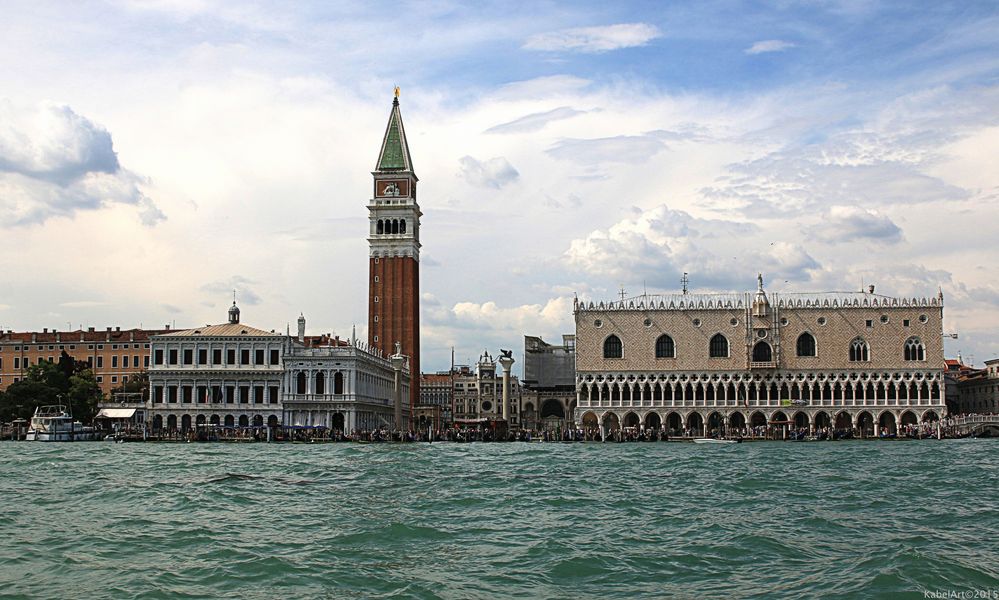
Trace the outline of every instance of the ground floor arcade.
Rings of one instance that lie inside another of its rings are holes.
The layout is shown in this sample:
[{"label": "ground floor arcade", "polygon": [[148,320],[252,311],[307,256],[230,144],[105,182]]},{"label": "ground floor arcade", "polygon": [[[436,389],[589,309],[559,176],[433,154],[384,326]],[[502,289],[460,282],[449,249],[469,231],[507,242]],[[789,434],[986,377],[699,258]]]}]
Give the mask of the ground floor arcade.
[{"label": "ground floor arcade", "polygon": [[817,408],[798,408],[788,407],[777,409],[634,410],[630,409],[581,410],[576,425],[585,430],[600,430],[607,432],[622,430],[642,431],[649,430],[664,431],[670,435],[695,437],[710,436],[781,437],[797,432],[807,432],[810,436],[820,432],[845,431],[864,437],[895,435],[936,422],[944,415],[944,407],[916,408],[895,406],[876,410],[861,408],[844,408],[833,411]]}]

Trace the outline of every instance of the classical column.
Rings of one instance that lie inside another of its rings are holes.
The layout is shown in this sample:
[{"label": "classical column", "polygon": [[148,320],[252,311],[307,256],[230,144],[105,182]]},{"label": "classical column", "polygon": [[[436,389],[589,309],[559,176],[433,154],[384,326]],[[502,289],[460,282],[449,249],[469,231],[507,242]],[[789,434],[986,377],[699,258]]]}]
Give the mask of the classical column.
[{"label": "classical column", "polygon": [[498,359],[502,369],[502,383],[503,387],[502,394],[502,419],[508,422],[509,416],[510,375],[510,370],[514,362],[511,351],[509,355],[505,351],[501,351],[502,355]]},{"label": "classical column", "polygon": [[395,345],[396,352],[390,358],[394,373],[394,413],[395,429],[401,432],[403,428],[402,407],[402,397],[401,376],[402,370],[406,362],[406,356],[401,354],[401,344],[397,341]]}]

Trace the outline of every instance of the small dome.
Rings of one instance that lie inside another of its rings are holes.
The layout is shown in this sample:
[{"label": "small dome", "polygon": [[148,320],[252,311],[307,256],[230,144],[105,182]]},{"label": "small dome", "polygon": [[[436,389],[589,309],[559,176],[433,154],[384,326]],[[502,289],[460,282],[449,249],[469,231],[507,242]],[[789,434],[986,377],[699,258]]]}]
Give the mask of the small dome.
[{"label": "small dome", "polygon": [[229,323],[232,324],[238,324],[240,319],[240,311],[236,304],[236,302],[234,299],[233,305],[228,309]]}]

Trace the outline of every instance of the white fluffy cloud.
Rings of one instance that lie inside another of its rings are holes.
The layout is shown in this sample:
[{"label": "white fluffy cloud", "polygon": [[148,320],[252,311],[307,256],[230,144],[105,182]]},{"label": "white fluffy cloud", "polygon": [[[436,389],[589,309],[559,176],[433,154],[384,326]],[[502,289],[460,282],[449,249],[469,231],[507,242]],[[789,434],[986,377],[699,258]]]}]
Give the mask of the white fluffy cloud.
[{"label": "white fluffy cloud", "polygon": [[539,34],[530,37],[524,44],[525,49],[548,51],[572,51],[594,53],[644,45],[662,35],[659,29],[652,25],[644,23],[627,23],[613,25],[567,29]]},{"label": "white fluffy cloud", "polygon": [[748,249],[734,249],[730,241],[759,238],[759,228],[745,221],[696,218],[687,213],[662,205],[631,218],[624,219],[605,230],[595,230],[584,238],[573,240],[565,254],[568,263],[581,272],[598,275],[604,279],[622,283],[645,284],[658,288],[675,289],[683,272],[689,273],[696,287],[739,291],[751,284],[751,275],[762,270],[770,277],[799,282],[810,282],[813,273],[822,266],[799,245],[784,241],[747,243]]},{"label": "white fluffy cloud", "polygon": [[81,210],[94,210],[114,203],[138,206],[141,223],[152,226],[166,217],[141,190],[144,180],[137,175],[122,168],[114,151],[110,133],[66,106],[48,103],[27,107],[19,106],[8,100],[0,100],[0,223],[10,226],[41,223],[54,216],[71,216]]},{"label": "white fluffy cloud", "polygon": [[820,223],[813,227],[814,235],[820,239],[832,243],[850,240],[864,240],[881,244],[894,244],[902,240],[902,230],[886,215],[882,214],[875,210],[867,209],[856,206],[832,206],[824,216]]},{"label": "white fluffy cloud", "polygon": [[744,53],[752,55],[771,52],[779,52],[795,46],[795,44],[790,42],[772,39],[772,40],[757,41],[744,51],[746,52]]},{"label": "white fluffy cloud", "polygon": [[504,157],[495,157],[484,161],[480,161],[470,156],[465,156],[460,159],[461,175],[465,180],[475,186],[499,189],[517,180],[519,173]]}]

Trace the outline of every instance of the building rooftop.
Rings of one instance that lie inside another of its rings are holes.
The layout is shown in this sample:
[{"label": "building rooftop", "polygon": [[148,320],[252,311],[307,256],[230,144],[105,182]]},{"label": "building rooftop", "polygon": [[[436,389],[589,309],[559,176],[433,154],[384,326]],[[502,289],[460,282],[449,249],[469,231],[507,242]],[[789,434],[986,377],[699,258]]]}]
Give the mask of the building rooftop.
[{"label": "building rooftop", "polygon": [[227,323],[216,325],[207,325],[203,327],[170,332],[161,334],[160,337],[192,337],[196,336],[211,337],[236,337],[240,336],[257,337],[285,337],[285,334],[280,334],[273,331],[266,331],[243,324],[237,323]]},{"label": "building rooftop", "polygon": [[[755,293],[740,293],[645,294],[607,302],[575,301],[575,311],[600,310],[715,310],[743,309],[751,306]],[[781,293],[775,292],[770,294],[770,305],[783,308],[898,307],[939,307],[943,305],[942,293],[932,297],[894,297],[865,292],[819,292],[805,293],[787,292]]]}]

